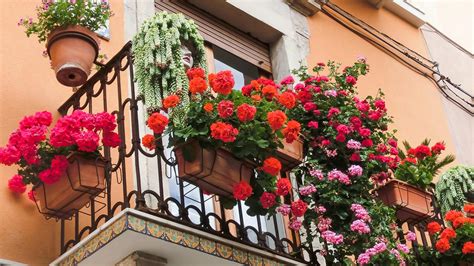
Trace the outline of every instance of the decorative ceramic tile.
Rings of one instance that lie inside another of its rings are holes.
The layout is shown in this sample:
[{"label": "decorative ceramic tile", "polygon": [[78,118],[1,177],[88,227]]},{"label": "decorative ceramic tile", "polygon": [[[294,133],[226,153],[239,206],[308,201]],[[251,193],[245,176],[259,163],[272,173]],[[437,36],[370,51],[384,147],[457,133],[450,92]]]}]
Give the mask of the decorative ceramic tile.
[{"label": "decorative ceramic tile", "polygon": [[135,230],[133,231],[141,232],[145,232],[146,225],[146,221],[137,217],[129,215],[128,216],[128,228]]},{"label": "decorative ceramic tile", "polygon": [[197,250],[212,255],[247,265],[254,265],[258,266],[263,265],[286,265],[275,260],[264,258],[262,256],[245,251],[220,242],[195,235],[189,232],[183,232],[170,227],[140,218],[130,214],[126,214],[115,222],[92,238],[74,252],[58,264],[61,265],[76,265],[105,245],[109,243],[117,236],[128,229],[140,233],[179,245]]},{"label": "decorative ceramic tile", "polygon": [[232,252],[233,254],[233,258],[235,261],[243,264],[247,262],[248,256],[247,252],[244,251],[240,249],[235,248],[234,247]]},{"label": "decorative ceramic tile", "polygon": [[213,254],[215,252],[216,248],[216,242],[202,238],[200,238],[200,250],[201,250],[209,254]]},{"label": "decorative ceramic tile", "polygon": [[232,247],[218,243],[217,244],[217,251],[220,256],[227,259],[231,257],[232,255]]},{"label": "decorative ceramic tile", "polygon": [[164,232],[163,228],[160,225],[147,221],[147,233],[154,237],[159,238],[160,238],[163,236]]},{"label": "decorative ceramic tile", "polygon": [[199,237],[188,233],[184,233],[183,241],[186,246],[191,248],[195,249],[199,246],[200,242],[200,238]]}]

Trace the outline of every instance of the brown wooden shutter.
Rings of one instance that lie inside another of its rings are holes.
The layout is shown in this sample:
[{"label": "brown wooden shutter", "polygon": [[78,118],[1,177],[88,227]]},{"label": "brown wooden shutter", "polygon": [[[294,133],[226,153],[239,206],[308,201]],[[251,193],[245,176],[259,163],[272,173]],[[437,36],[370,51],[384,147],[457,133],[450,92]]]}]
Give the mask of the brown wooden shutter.
[{"label": "brown wooden shutter", "polygon": [[259,41],[255,39],[223,21],[201,10],[190,4],[183,1],[167,1],[155,0],[155,6],[158,11],[166,11],[174,13],[182,13],[187,17],[195,21],[198,26],[200,32],[206,41],[223,49],[253,64],[262,69],[271,73],[271,65],[268,44]]}]

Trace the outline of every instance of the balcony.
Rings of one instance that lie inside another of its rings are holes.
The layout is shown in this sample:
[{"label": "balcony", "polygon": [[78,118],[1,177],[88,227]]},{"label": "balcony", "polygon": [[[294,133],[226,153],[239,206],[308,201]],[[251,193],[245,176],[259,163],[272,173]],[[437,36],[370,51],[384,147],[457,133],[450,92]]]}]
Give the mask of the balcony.
[{"label": "balcony", "polygon": [[[106,169],[106,190],[70,218],[60,220],[61,228],[60,236],[61,256],[51,265],[114,265],[133,252],[138,251],[164,258],[170,265],[240,265],[319,265],[322,259],[319,253],[325,245],[314,243],[303,247],[301,239],[305,235],[287,228],[288,220],[282,216],[265,217],[261,216],[251,217],[245,214],[245,206],[240,202],[231,210],[226,210],[217,196],[207,195],[200,189],[177,178],[177,170],[173,151],[166,147],[167,138],[159,139],[154,152],[148,152],[142,146],[140,139],[145,133],[145,127],[142,101],[133,82],[133,59],[131,53],[131,43],[127,43],[118,53],[80,88],[58,109],[63,116],[77,109],[92,112],[106,111],[117,115],[118,129],[122,142],[118,149],[105,148],[103,153],[108,162]],[[414,255],[420,255],[422,248],[432,246],[433,240],[426,232],[426,225],[430,220],[442,221],[434,200],[435,215],[421,221],[406,222],[398,225],[417,233],[419,243],[413,243]],[[403,233],[398,236],[404,242]],[[281,176],[288,175],[282,171]],[[310,225],[305,224],[306,231]]]}]

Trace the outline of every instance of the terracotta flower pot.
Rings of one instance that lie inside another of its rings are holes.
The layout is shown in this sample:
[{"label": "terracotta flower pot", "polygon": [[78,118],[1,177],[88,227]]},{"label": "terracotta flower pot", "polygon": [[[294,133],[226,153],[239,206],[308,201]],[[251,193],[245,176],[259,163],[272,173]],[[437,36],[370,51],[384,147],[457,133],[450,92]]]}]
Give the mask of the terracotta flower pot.
[{"label": "terracotta flower pot", "polygon": [[284,139],[283,142],[284,147],[277,150],[277,157],[280,161],[282,164],[282,169],[283,171],[287,171],[292,169],[302,163],[302,162],[304,158],[303,153],[303,142],[300,140],[293,141],[292,143],[287,143]]},{"label": "terracotta flower pot", "polygon": [[174,149],[178,165],[178,176],[185,181],[195,185],[199,187],[208,193],[231,198],[233,197],[233,186],[242,181],[250,182],[255,166],[249,161],[239,159],[226,150],[222,149],[215,150],[201,147],[197,141],[191,141],[178,146]]},{"label": "terracotta flower pot", "polygon": [[82,157],[79,153],[72,153],[68,156],[69,166],[64,175],[60,178],[58,182],[51,184],[41,184],[33,189],[37,205],[41,213],[49,217],[64,218],[69,218],[75,211],[80,209],[86,205],[92,198],[102,192],[105,188],[105,160],[101,157],[97,158],[96,160]]},{"label": "terracotta flower pot", "polygon": [[424,219],[433,215],[433,211],[431,206],[432,194],[399,180],[393,179],[383,186],[377,189],[376,191],[378,198],[388,205],[397,207],[396,217],[402,222],[409,221],[415,222]]},{"label": "terracotta flower pot", "polygon": [[93,63],[98,58],[99,40],[95,33],[84,27],[75,25],[56,29],[49,34],[46,46],[49,57],[50,57],[52,69],[55,71],[57,80],[62,84],[66,86],[73,87],[79,86],[85,83],[91,71]]}]

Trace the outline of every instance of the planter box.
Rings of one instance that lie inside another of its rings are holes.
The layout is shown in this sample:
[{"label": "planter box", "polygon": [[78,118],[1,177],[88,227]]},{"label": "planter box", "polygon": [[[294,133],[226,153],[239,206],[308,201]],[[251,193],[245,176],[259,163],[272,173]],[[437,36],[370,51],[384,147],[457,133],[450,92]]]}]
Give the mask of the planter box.
[{"label": "planter box", "polygon": [[277,157],[280,161],[282,164],[282,171],[288,171],[294,168],[300,164],[301,164],[304,158],[303,151],[303,142],[300,140],[296,140],[291,143],[287,143],[284,139],[283,142],[284,147],[277,150]]},{"label": "planter box", "polygon": [[40,184],[34,188],[35,198],[39,211],[48,217],[63,218],[68,218],[87,204],[94,197],[101,193],[105,188],[105,160],[100,157],[95,160],[83,157],[76,153],[72,153],[68,156],[69,166],[64,175],[56,183],[50,184]]},{"label": "planter box", "polygon": [[63,85],[71,87],[76,87],[85,83],[91,71],[92,65],[98,56],[99,44],[99,40],[95,33],[84,27],[75,25],[76,26],[61,27],[54,30],[49,34],[46,46],[51,62],[51,68],[55,71],[57,80]]},{"label": "planter box", "polygon": [[383,186],[377,189],[376,191],[378,198],[388,205],[397,207],[397,218],[402,222],[414,222],[422,220],[433,215],[431,203],[432,199],[432,194],[399,180],[393,179]]},{"label": "planter box", "polygon": [[201,147],[197,141],[193,141],[177,146],[174,150],[178,165],[178,176],[183,180],[199,187],[208,193],[226,197],[233,198],[233,186],[242,181],[249,182],[254,172],[255,166],[250,161],[238,159],[232,154],[226,150],[222,149],[215,150]]}]

